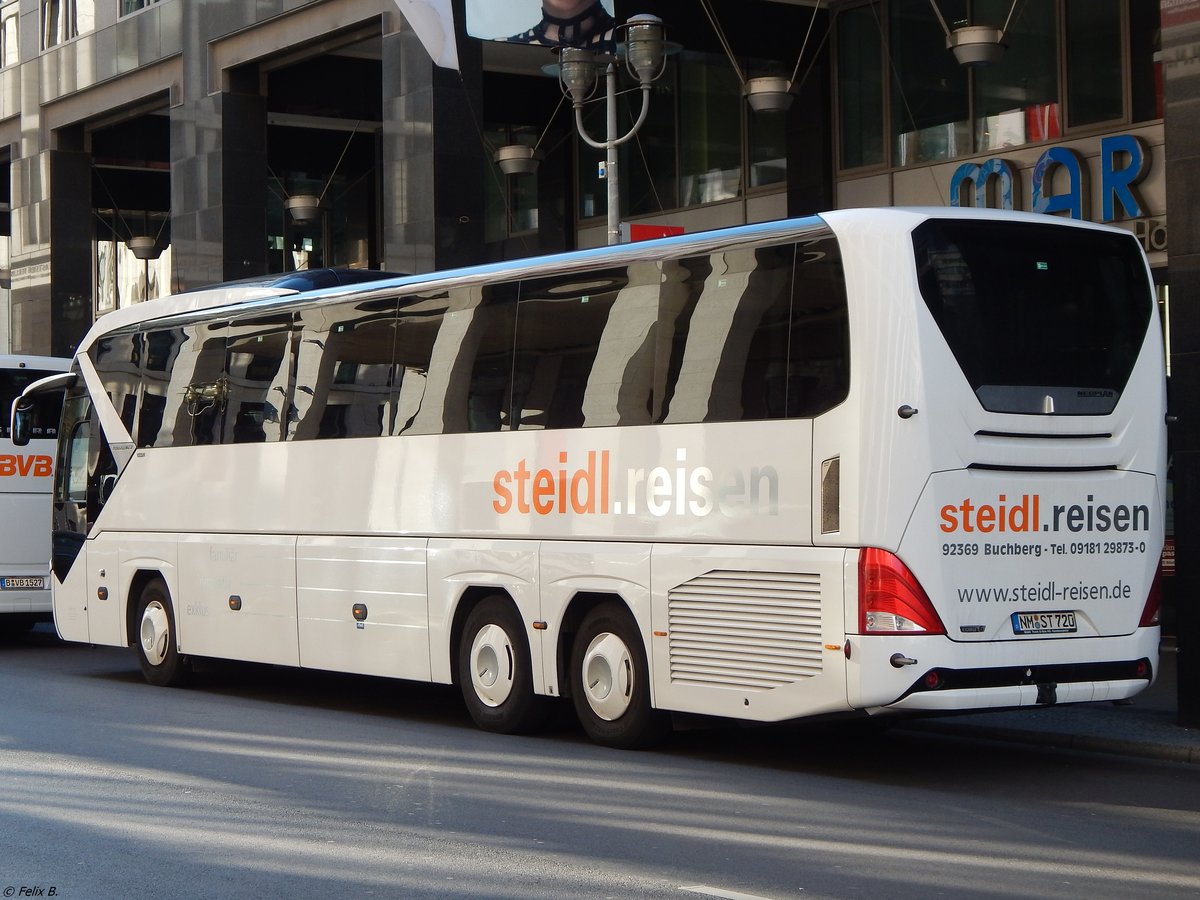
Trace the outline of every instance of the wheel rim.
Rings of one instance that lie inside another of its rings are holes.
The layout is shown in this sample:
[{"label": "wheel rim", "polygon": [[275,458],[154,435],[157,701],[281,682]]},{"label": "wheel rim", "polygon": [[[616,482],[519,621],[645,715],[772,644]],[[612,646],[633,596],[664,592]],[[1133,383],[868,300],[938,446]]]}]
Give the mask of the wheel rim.
[{"label": "wheel rim", "polygon": [[631,653],[625,642],[615,634],[605,632],[598,635],[591,641],[582,659],[583,689],[589,706],[597,716],[606,721],[615,721],[627,712],[632,702],[634,682],[634,668]]},{"label": "wheel rim", "polygon": [[169,617],[161,602],[155,600],[148,603],[143,613],[140,626],[140,643],[144,656],[149,663],[156,666],[162,664],[167,655],[169,643]]},{"label": "wheel rim", "polygon": [[470,653],[470,667],[472,684],[476,695],[488,707],[498,707],[506,701],[512,692],[514,676],[514,650],[508,635],[499,625],[488,624],[476,634]]}]

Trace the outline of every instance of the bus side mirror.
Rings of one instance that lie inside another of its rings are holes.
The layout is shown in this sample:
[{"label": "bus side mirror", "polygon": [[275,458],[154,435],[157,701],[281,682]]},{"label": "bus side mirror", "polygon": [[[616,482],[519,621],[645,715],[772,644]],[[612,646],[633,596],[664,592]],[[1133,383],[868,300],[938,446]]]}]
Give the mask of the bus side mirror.
[{"label": "bus side mirror", "polygon": [[33,417],[34,403],[33,398],[21,397],[14,401],[11,416],[11,441],[16,446],[26,446],[30,441]]}]

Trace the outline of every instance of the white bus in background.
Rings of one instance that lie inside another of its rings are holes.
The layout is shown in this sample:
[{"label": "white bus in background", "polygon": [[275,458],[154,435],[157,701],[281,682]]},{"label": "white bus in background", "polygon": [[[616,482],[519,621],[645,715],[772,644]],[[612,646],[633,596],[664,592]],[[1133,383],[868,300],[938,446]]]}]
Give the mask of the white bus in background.
[{"label": "white bus in background", "polygon": [[673,712],[749,720],[1003,708],[1128,698],[1152,682],[1158,661],[1158,561],[1164,538],[1165,398],[1162,342],[1147,264],[1133,236],[1117,229],[1035,215],[875,208],[334,289],[231,302],[230,296],[164,298],[105,316],[81,342],[65,402],[55,495],[55,621],[63,639],[135,647],[148,681],[178,684],[196,658],[214,657],[457,684],[479,726],[505,732],[534,729],[556,698],[570,698],[588,735],[612,746],[643,746],[663,736]]},{"label": "white bus in background", "polygon": [[52,608],[49,569],[51,553],[51,494],[53,461],[57,445],[57,431],[61,407],[61,394],[49,393],[29,412],[29,440],[23,447],[14,446],[10,432],[9,410],[28,385],[45,377],[66,371],[72,363],[69,359],[21,355],[0,355],[0,409],[5,410],[0,426],[0,634],[25,630],[40,621],[50,621]]}]

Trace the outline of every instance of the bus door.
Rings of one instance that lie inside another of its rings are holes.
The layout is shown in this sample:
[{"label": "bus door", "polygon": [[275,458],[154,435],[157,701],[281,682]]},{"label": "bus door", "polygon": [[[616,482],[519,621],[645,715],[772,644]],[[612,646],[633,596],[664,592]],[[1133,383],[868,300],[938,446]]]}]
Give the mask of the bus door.
[{"label": "bus door", "polygon": [[69,391],[65,399],[54,494],[52,532],[52,569],[55,580],[55,617],[60,635],[67,640],[122,644],[118,598],[99,591],[101,584],[100,569],[116,571],[117,555],[114,547],[109,560],[94,552],[89,556],[85,543],[116,481],[117,466],[96,416],[88,393],[81,383]]}]

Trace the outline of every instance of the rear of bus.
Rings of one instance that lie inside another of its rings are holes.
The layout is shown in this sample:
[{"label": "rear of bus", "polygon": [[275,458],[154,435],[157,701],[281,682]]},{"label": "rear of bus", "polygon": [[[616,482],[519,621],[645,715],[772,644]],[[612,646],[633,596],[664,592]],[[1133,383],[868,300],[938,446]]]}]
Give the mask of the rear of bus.
[{"label": "rear of bus", "polygon": [[0,481],[0,632],[21,630],[41,621],[50,621],[52,609],[49,574],[52,473],[61,405],[61,391],[41,398],[33,413],[29,444],[18,447],[12,443],[10,414],[13,402],[30,383],[66,370],[70,360],[31,356],[0,356]]},{"label": "rear of bus", "polygon": [[[950,210],[893,211],[868,213],[830,214],[846,259],[852,345],[860,375],[845,409],[822,427],[817,459],[840,456],[844,535],[857,535],[857,570],[846,574],[850,705],[870,710],[946,711],[1124,699],[1151,684],[1158,660],[1159,563],[1162,546],[1166,453],[1163,343],[1149,269],[1135,237],[1123,230],[1038,216]],[[838,437],[854,430],[854,443]]]}]

